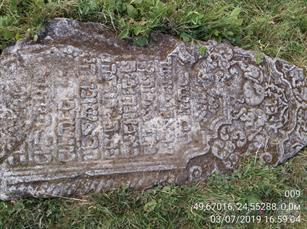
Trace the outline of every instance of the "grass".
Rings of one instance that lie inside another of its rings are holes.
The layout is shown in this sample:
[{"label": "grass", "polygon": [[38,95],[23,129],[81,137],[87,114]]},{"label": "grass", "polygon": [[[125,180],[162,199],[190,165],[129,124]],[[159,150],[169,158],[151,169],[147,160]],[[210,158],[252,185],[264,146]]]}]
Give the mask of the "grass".
[{"label": "grass", "polygon": [[[90,196],[79,199],[27,199],[8,202],[0,202],[0,228],[141,228],[287,228],[306,228],[306,212],[305,208],[306,198],[306,164],[307,150],[300,155],[281,166],[269,167],[254,159],[245,161],[235,173],[227,176],[213,175],[208,182],[190,186],[174,186],[158,187],[142,192],[138,192],[125,189]],[[134,0],[128,1],[110,0],[0,0],[0,50],[23,38],[35,39],[36,32],[43,26],[46,21],[55,17],[67,17],[85,21],[96,21],[114,28],[120,38],[129,40],[137,45],[146,46],[150,40],[150,34],[157,30],[175,35],[185,41],[216,39],[220,41],[226,41],[241,47],[258,51],[260,59],[263,54],[286,59],[296,65],[307,68],[307,0],[196,0],[192,1],[184,0],[171,1],[151,0]],[[261,223],[230,225],[210,223],[210,215],[260,215],[257,211],[221,211],[213,210],[203,211],[201,203],[250,203],[268,202],[278,204],[292,202],[300,205],[301,224],[264,223],[264,215],[277,217],[296,213],[289,211],[264,211]],[[301,194],[298,198],[287,198],[284,193],[288,190],[300,190]]]},{"label": "grass", "polygon": [[175,35],[186,41],[215,39],[220,41],[225,40],[241,47],[258,51],[274,57],[280,57],[302,67],[307,66],[307,5],[306,0],[235,0],[231,1],[225,0],[172,0],[168,1],[156,0],[47,0],[0,0],[0,49],[22,38],[34,36],[47,20],[56,17],[66,17],[73,18],[83,21],[95,21],[111,26],[117,31],[120,38],[132,40],[135,44],[146,45],[150,40],[150,35],[153,31],[157,30]]},{"label": "grass", "polygon": [[[254,228],[306,228],[306,193],[305,193],[307,156],[305,152],[281,166],[273,167],[264,164],[260,161],[255,159],[246,160],[238,170],[231,175],[223,176],[216,174],[209,178],[208,182],[190,186],[174,186],[158,187],[142,192],[125,189],[93,195],[79,199],[28,199],[9,202],[0,202],[0,228],[133,228]],[[249,224],[237,224],[213,223],[210,215],[218,216],[227,215],[239,215],[262,216],[261,222]],[[251,205],[262,202],[288,206],[285,211],[267,210],[262,212],[258,210],[250,211],[244,208],[245,204]],[[282,220],[282,214],[287,216],[300,214],[300,222],[289,223],[265,222],[271,217]],[[242,206],[241,211],[233,210],[218,209],[216,203]],[[287,190],[300,190],[300,194],[288,198],[285,194]],[[290,209],[292,205],[288,203],[300,204],[300,210]],[[213,209],[204,210],[201,204],[211,204]]]}]

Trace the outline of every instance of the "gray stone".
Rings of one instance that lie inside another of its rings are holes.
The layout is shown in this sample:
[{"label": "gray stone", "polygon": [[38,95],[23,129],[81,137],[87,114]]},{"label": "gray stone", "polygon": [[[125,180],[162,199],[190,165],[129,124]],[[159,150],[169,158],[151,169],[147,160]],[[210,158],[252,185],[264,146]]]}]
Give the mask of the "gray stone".
[{"label": "gray stone", "polygon": [[[146,48],[135,47],[115,38],[114,34],[99,24],[78,22],[66,19],[55,19],[49,23],[45,30],[40,34],[38,42],[23,41],[3,51],[0,60],[0,199],[7,199],[26,196],[57,196],[78,195],[125,186],[136,188],[145,188],[160,184],[175,183],[179,184],[204,179],[215,171],[231,171],[237,166],[242,155],[258,155],[269,163],[278,164],[293,156],[307,144],[307,82],[303,75],[303,70],[282,60],[265,56],[261,64],[256,64],[255,53],[232,46],[211,41],[195,45],[187,44],[169,36],[160,34],[153,35],[153,42]],[[200,44],[207,47],[206,55],[200,54]]]}]

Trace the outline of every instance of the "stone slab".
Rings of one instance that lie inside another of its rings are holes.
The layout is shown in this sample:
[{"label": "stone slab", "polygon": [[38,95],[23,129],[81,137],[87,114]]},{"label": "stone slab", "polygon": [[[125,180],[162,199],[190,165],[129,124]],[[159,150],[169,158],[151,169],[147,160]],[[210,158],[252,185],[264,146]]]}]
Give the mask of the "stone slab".
[{"label": "stone slab", "polygon": [[226,44],[209,41],[200,44],[207,48],[206,54],[200,55],[199,44],[186,44],[170,36],[159,34],[153,35],[153,42],[146,48],[135,47],[115,38],[115,34],[99,24],[80,22],[59,18],[51,21],[40,35],[38,42],[22,41],[4,50],[0,59],[0,200],[28,196],[39,196],[46,197],[80,195],[125,186],[136,188],[145,188],[160,184],[175,183],[180,184],[206,178],[215,171],[227,171],[235,168],[243,155],[258,155],[269,163],[278,164],[298,153],[307,144],[307,82],[302,69],[280,59],[275,59],[265,56],[261,64],[256,63],[255,53]]}]

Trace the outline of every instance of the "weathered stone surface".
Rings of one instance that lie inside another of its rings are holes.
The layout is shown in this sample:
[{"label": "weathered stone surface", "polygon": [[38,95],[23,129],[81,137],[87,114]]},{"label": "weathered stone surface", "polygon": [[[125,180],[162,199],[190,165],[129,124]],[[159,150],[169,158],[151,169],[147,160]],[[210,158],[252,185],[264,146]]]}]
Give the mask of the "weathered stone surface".
[{"label": "weathered stone surface", "polygon": [[186,44],[165,35],[155,36],[153,44],[146,48],[134,47],[114,38],[114,34],[97,24],[84,24],[65,19],[56,19],[51,22],[37,43],[21,42],[3,52],[0,59],[0,199],[8,199],[23,196],[57,196],[83,194],[93,191],[99,191],[126,185],[137,188],[143,188],[162,183],[182,183],[205,178],[216,170],[222,171],[234,169],[243,154],[256,154],[268,162],[274,164],[280,163],[295,154],[307,144],[307,83],[302,70],[282,60],[265,57],[262,63],[257,66],[254,53],[226,44],[219,44],[213,41],[204,43],[208,52],[202,57],[197,46]]}]

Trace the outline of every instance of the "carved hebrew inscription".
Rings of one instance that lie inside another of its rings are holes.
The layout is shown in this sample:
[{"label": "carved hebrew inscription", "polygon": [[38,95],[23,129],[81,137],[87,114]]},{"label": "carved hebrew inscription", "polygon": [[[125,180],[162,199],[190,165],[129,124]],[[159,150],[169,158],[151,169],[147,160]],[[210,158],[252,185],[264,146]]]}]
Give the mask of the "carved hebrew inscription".
[{"label": "carved hebrew inscription", "polygon": [[[124,186],[143,188],[162,183],[181,183],[205,178],[214,172],[234,169],[244,154],[257,155],[269,163],[278,164],[294,155],[307,144],[307,82],[302,70],[282,60],[276,60],[266,57],[261,64],[256,64],[254,53],[224,44],[218,44],[212,41],[202,44],[207,47],[207,53],[201,57],[197,46],[189,45],[167,37],[153,48],[132,48],[126,44],[120,44],[115,38],[98,35],[99,25],[89,23],[87,27],[98,27],[90,35],[83,31],[84,24],[65,19],[56,19],[50,23],[47,32],[38,44],[22,43],[5,50],[0,59],[0,199],[7,199],[25,195],[43,196],[56,196],[80,194]],[[165,43],[170,44],[164,54],[155,50],[164,48]],[[74,37],[81,39],[80,44],[72,42]],[[93,44],[84,47],[84,42]],[[95,47],[98,43],[106,46]]]}]

